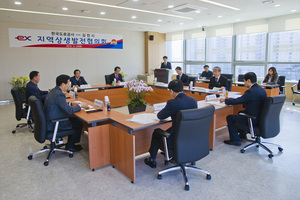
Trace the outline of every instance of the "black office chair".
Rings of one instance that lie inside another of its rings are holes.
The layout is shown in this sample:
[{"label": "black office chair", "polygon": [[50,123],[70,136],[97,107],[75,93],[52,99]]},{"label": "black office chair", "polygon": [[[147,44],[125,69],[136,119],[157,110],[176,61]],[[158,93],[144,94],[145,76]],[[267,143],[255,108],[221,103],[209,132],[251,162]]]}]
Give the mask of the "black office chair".
[{"label": "black office chair", "polygon": [[285,76],[279,76],[278,79],[277,84],[279,84],[280,94],[285,94]]},{"label": "black office chair", "polygon": [[[293,100],[292,104],[295,105],[294,100],[296,95],[300,95],[300,80],[299,78],[298,84],[294,84],[291,88],[293,93]],[[294,86],[295,88],[297,85],[297,90],[294,90]]]},{"label": "black office chair", "polygon": [[[257,126],[253,126],[252,121],[256,117],[243,113],[239,113],[239,115],[243,116],[248,118],[248,126],[244,126],[239,124],[234,124],[234,128],[235,127],[239,129],[244,130],[251,134],[251,137],[255,139],[255,142],[252,143],[248,145],[241,149],[241,153],[243,153],[249,148],[253,146],[260,147],[264,149],[269,152],[268,157],[271,158],[273,157],[273,152],[262,143],[271,144],[273,143],[263,142],[261,142],[261,138],[267,139],[268,138],[272,138],[278,135],[280,131],[280,120],[279,122],[280,113],[286,97],[285,95],[278,95],[280,96],[268,97],[264,102],[264,103],[259,119],[259,123]],[[278,146],[278,150],[282,153],[283,149],[280,145],[274,144],[272,144]]]},{"label": "black office chair", "polygon": [[233,74],[220,74],[223,76],[227,78],[228,80],[228,86],[227,90],[230,91],[232,90],[232,86],[233,80],[232,81],[233,77]]},{"label": "black office chair", "polygon": [[233,74],[221,74],[221,75],[226,77],[228,79],[233,79]]},{"label": "black office chair", "polygon": [[110,77],[110,75],[105,75],[105,80],[106,84],[112,84]]},{"label": "black office chair", "polygon": [[11,94],[12,94],[15,105],[15,116],[17,121],[19,121],[22,119],[26,119],[27,121],[27,123],[21,123],[17,124],[16,128],[11,132],[13,133],[17,132],[15,131],[24,127],[29,127],[32,131],[33,129],[32,124],[32,120],[30,116],[30,106],[26,105],[25,100],[26,102],[25,95],[23,98],[21,95],[18,88],[16,87],[15,87],[11,89]]},{"label": "black office chair", "polygon": [[244,82],[244,74],[239,74],[238,77],[238,82]]},{"label": "black office chair", "polygon": [[[189,169],[201,172],[206,174],[206,179],[211,180],[211,174],[194,166],[195,162],[203,158],[208,155],[210,151],[209,142],[209,132],[210,126],[215,109],[213,105],[209,105],[209,106],[198,109],[183,110],[178,112],[177,117],[177,122],[173,139],[174,139],[174,149],[168,149],[167,144],[166,138],[170,137],[170,134],[161,130],[159,133],[163,136],[164,140],[164,149],[166,161],[170,161],[169,155],[170,155],[174,158],[170,162],[174,161],[177,165],[158,172],[157,178],[161,180],[163,174],[171,171],[180,170],[182,171],[185,182],[185,190],[189,190],[189,185],[188,180],[186,174],[186,169]],[[187,163],[191,163],[193,165],[187,165]]]},{"label": "black office chair", "polygon": [[193,82],[193,87],[195,87],[195,84],[197,80],[197,77],[188,76],[189,78],[189,84],[192,80]]},{"label": "black office chair", "polygon": [[47,148],[47,146],[44,146],[44,148],[37,152],[30,154],[28,157],[29,160],[32,160],[34,154],[35,155],[44,152],[49,152],[47,159],[44,163],[45,166],[48,166],[51,155],[56,151],[64,152],[68,153],[70,158],[72,158],[74,153],[68,150],[58,148],[56,144],[56,142],[62,141],[62,137],[70,135],[75,133],[76,130],[71,129],[62,131],[58,131],[59,124],[60,122],[69,120],[68,118],[58,119],[52,120],[52,122],[55,122],[55,127],[53,132],[47,132],[47,126],[45,113],[42,102],[34,96],[30,96],[28,100],[28,102],[31,107],[31,111],[33,115],[35,122],[34,136],[37,142],[42,143],[46,142],[44,141],[47,140],[51,141],[50,148]]}]

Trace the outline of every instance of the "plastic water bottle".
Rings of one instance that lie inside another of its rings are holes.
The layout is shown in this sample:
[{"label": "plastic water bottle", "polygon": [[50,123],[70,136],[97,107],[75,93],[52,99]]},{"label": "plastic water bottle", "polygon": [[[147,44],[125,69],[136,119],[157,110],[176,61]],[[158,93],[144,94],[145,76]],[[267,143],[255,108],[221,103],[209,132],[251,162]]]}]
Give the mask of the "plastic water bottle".
[{"label": "plastic water bottle", "polygon": [[107,106],[107,105],[109,101],[109,100],[108,96],[105,96],[104,98],[106,108]]},{"label": "plastic water bottle", "polygon": [[226,90],[224,86],[222,92],[224,99],[226,96]]},{"label": "plastic water bottle", "polygon": [[111,102],[107,102],[107,111],[110,111],[111,110],[110,103]]},{"label": "plastic water bottle", "polygon": [[192,87],[193,89],[193,81],[190,81],[189,87],[191,91]]},{"label": "plastic water bottle", "polygon": [[78,98],[77,87],[74,88],[75,98]]}]

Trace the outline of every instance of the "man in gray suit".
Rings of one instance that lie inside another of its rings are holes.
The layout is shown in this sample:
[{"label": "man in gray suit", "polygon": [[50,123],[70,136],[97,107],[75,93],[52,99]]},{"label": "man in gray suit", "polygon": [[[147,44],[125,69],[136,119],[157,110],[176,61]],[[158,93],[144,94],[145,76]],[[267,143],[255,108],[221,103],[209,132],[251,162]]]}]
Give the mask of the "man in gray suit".
[{"label": "man in gray suit", "polygon": [[[88,105],[85,103],[81,103],[79,104],[74,102],[66,103],[66,97],[64,93],[69,88],[70,82],[70,77],[67,75],[61,75],[56,78],[56,87],[51,90],[47,96],[45,102],[45,109],[47,124],[47,131],[53,131],[56,123],[53,123],[49,120],[64,118],[68,118],[68,116],[76,112],[81,111],[81,108],[88,108]],[[82,149],[81,145],[75,145],[75,143],[79,143],[81,135],[82,127],[82,123],[78,119],[70,117],[68,121],[60,122],[58,130],[75,129],[77,133],[69,136],[68,137],[68,141],[66,145],[66,149],[74,152],[79,151]]]}]

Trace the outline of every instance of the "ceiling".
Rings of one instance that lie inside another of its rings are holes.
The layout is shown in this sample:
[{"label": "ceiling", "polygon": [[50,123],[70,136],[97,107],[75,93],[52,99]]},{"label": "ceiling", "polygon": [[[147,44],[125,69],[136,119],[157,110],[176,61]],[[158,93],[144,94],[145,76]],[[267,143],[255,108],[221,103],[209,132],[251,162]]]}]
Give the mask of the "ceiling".
[{"label": "ceiling", "polygon": [[[211,1],[227,5],[238,9],[232,9],[209,3],[206,0],[0,0],[0,20],[4,21],[45,24],[54,25],[103,28],[123,30],[142,31],[169,32],[193,29],[218,25],[252,20],[296,13],[300,12],[300,0],[276,0],[272,3],[263,4],[261,0],[211,0]],[[174,12],[172,9],[167,7],[171,5],[184,12]],[[21,5],[15,5],[16,1],[21,2]],[[68,8],[68,10],[62,10],[63,7]],[[274,7],[279,3],[280,7]],[[102,16],[100,12],[106,12]],[[135,20],[131,16],[136,16]],[[192,10],[192,12],[185,12]]]}]

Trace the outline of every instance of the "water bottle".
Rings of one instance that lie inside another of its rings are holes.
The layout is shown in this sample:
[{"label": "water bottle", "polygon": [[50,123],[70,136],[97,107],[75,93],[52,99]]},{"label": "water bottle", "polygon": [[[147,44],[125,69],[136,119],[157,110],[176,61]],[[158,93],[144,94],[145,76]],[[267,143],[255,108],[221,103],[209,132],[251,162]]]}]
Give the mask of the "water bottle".
[{"label": "water bottle", "polygon": [[193,87],[193,81],[190,81],[189,87],[190,91]]},{"label": "water bottle", "polygon": [[107,106],[107,105],[109,101],[109,100],[108,96],[105,96],[104,98],[106,108]]},{"label": "water bottle", "polygon": [[74,88],[75,98],[78,98],[77,87]]},{"label": "water bottle", "polygon": [[224,86],[222,92],[224,99],[226,96],[226,90]]},{"label": "water bottle", "polygon": [[225,97],[227,100],[228,96],[228,91],[226,89],[226,93]]},{"label": "water bottle", "polygon": [[111,110],[110,103],[111,102],[107,102],[107,111],[110,111]]}]

